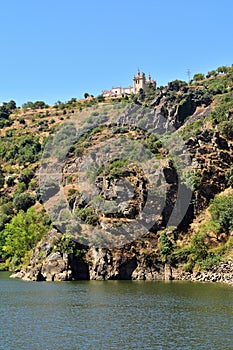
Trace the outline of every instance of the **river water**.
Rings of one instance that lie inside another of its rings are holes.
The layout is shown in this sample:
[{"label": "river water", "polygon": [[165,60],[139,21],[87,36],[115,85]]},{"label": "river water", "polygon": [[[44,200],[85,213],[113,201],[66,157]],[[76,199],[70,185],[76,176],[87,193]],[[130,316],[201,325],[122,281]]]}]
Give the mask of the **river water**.
[{"label": "river water", "polygon": [[35,350],[78,349],[156,349],[171,350],[187,349],[224,350],[233,349],[233,288],[225,285],[206,283],[176,282],[116,281],[55,282],[24,282],[20,280],[10,279],[8,273],[0,272],[0,349],[9,350],[31,349]]}]

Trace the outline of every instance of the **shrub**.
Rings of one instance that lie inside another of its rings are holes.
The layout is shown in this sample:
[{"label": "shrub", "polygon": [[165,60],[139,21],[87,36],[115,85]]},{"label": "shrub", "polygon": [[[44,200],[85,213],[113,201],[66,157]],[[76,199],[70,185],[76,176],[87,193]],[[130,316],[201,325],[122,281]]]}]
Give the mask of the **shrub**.
[{"label": "shrub", "polygon": [[95,211],[92,207],[84,207],[86,208],[77,209],[75,212],[76,215],[82,220],[86,223],[94,226],[97,225],[99,217],[98,216]]},{"label": "shrub", "polygon": [[15,182],[16,176],[11,176],[7,178],[6,183],[8,187],[11,187],[15,185]]},{"label": "shrub", "polygon": [[24,210],[22,211],[27,211],[27,209],[34,205],[36,201],[36,200],[35,196],[31,195],[30,193],[26,192],[27,193],[18,194],[14,197],[13,204],[17,211]]},{"label": "shrub", "polygon": [[181,178],[182,177],[183,182],[187,187],[193,191],[198,189],[199,188],[200,188],[202,181],[201,172],[196,170],[190,169],[183,171]]},{"label": "shrub", "polygon": [[233,185],[233,164],[227,171],[225,175],[228,185],[231,186]]},{"label": "shrub", "polygon": [[65,234],[60,237],[55,239],[53,242],[53,250],[62,254],[70,254],[74,252],[75,248],[75,244],[71,236]]},{"label": "shrub", "polygon": [[233,140],[233,119],[228,120],[230,121],[226,121],[222,122],[220,126],[219,125],[219,130],[223,136],[224,136],[228,139]]},{"label": "shrub", "polygon": [[215,197],[211,202],[211,204],[209,210],[211,214],[212,220],[219,224],[220,226],[224,231],[224,232],[228,234],[229,232],[233,230],[233,194],[228,194],[230,195]]}]

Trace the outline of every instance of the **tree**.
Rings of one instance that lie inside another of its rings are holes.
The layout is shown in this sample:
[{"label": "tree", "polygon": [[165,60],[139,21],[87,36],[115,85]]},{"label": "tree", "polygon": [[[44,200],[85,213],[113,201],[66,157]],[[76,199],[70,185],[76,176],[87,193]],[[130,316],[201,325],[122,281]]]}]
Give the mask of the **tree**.
[{"label": "tree", "polygon": [[16,103],[14,100],[10,100],[7,104],[8,109],[12,112],[13,110],[17,108]]},{"label": "tree", "polygon": [[217,68],[217,72],[221,74],[226,74],[228,72],[228,68],[225,66],[221,66]]},{"label": "tree", "polygon": [[29,101],[25,103],[22,106],[23,110],[26,111],[28,109],[43,109],[49,107],[44,101],[39,101],[33,102]]},{"label": "tree", "polygon": [[4,244],[2,248],[3,256],[7,258],[9,263],[10,267],[14,268],[19,265],[24,261],[25,254],[33,248],[41,239],[48,229],[48,227],[42,224],[42,213],[36,213],[34,209],[30,208],[26,213],[22,210],[15,216],[13,218],[10,223],[6,224],[1,238],[4,238]]},{"label": "tree", "polygon": [[163,256],[165,260],[165,263],[169,258],[170,256],[173,251],[173,244],[172,242],[164,231],[160,233],[160,251]]},{"label": "tree", "polygon": [[187,83],[184,81],[182,81],[177,79],[168,83],[168,89],[174,91],[179,91],[182,87],[187,86]]},{"label": "tree", "polygon": [[33,109],[34,105],[34,103],[30,101],[27,102],[22,105],[22,109],[25,111],[28,109]]},{"label": "tree", "polygon": [[22,211],[27,211],[27,209],[34,205],[36,201],[35,196],[31,195],[30,193],[26,192],[27,193],[18,194],[14,197],[13,204],[17,211],[24,210]]},{"label": "tree", "polygon": [[99,102],[103,102],[105,99],[103,95],[99,95],[98,97],[97,95],[97,101]]},{"label": "tree", "polygon": [[48,107],[48,105],[43,101],[36,101],[34,104],[33,108],[36,109],[43,109]]},{"label": "tree", "polygon": [[85,92],[87,93],[84,93],[84,97],[86,100],[89,96],[89,93]]},{"label": "tree", "polygon": [[217,71],[216,70],[212,70],[208,72],[206,76],[208,78],[212,77],[216,77],[217,75]]},{"label": "tree", "polygon": [[200,81],[205,79],[205,78],[204,74],[200,73],[198,73],[194,75],[193,78],[194,81]]},{"label": "tree", "polygon": [[8,119],[10,115],[10,111],[9,108],[8,108],[6,103],[3,103],[2,107],[1,105],[0,108],[0,119]]}]

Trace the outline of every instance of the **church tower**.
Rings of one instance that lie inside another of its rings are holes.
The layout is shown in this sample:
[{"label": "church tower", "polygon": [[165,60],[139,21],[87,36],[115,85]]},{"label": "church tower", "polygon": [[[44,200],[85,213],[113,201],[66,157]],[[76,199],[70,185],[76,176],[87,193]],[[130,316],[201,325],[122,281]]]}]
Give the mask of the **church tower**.
[{"label": "church tower", "polygon": [[144,72],[140,73],[140,70],[138,70],[138,72],[136,76],[135,75],[133,79],[134,89],[134,93],[138,93],[140,89],[144,89],[143,90],[146,88],[146,79],[145,74]]}]

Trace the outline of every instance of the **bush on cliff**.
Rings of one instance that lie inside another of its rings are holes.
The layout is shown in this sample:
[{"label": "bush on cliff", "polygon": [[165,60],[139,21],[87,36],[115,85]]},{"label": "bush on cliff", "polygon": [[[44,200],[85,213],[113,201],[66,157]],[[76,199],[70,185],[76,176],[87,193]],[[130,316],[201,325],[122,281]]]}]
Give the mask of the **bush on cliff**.
[{"label": "bush on cliff", "polygon": [[219,224],[222,230],[227,234],[229,234],[232,230],[233,232],[233,194],[229,194],[229,195],[217,197],[213,200],[212,201],[209,210],[211,214],[212,220]]}]

